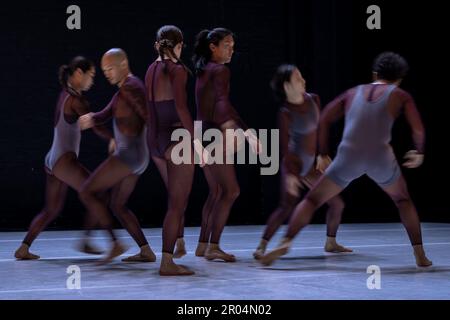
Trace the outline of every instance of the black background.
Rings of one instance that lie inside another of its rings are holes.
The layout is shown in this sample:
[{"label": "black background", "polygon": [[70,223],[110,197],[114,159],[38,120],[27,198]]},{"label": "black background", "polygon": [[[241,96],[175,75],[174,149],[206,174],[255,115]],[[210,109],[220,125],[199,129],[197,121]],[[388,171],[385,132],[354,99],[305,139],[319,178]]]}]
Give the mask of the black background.
[{"label": "black background", "polygon": [[[411,71],[401,86],[413,95],[426,126],[427,138],[425,163],[420,169],[403,170],[412,196],[423,221],[450,222],[449,207],[445,185],[449,178],[444,151],[448,144],[446,130],[449,105],[443,76],[448,74],[449,49],[442,47],[448,35],[445,27],[446,17],[442,2],[320,0],[316,1],[259,1],[253,0],[231,1],[174,1],[113,1],[3,2],[0,6],[0,105],[1,109],[0,126],[0,229],[26,229],[30,221],[43,205],[45,187],[44,158],[51,145],[55,102],[60,89],[57,80],[57,68],[76,55],[81,54],[93,59],[98,67],[95,85],[87,95],[94,111],[103,108],[116,90],[107,83],[98,66],[103,53],[111,47],[122,47],[128,54],[133,73],[143,79],[148,66],[156,57],[153,46],[156,29],[165,24],[175,24],[183,30],[187,46],[182,57],[189,65],[195,34],[204,28],[227,27],[236,33],[236,51],[230,66],[232,75],[231,96],[233,104],[251,128],[275,128],[277,107],[272,100],[268,84],[275,67],[284,61],[297,64],[307,81],[307,91],[319,94],[324,105],[343,90],[360,83],[371,81],[371,65],[374,57],[382,51],[389,50],[402,54],[410,63]],[[242,193],[232,209],[229,224],[263,224],[277,204],[279,176],[260,176],[258,165],[236,166]],[[343,222],[399,222],[395,207],[383,192],[367,178],[361,178],[351,184],[343,194],[346,204]],[[161,227],[166,207],[166,191],[152,162],[139,182],[129,204],[144,227]],[[198,167],[186,216],[186,226],[199,226],[202,205],[207,195],[207,186],[201,171]],[[90,132],[84,132],[79,159],[92,171],[106,156],[106,144]],[[61,215],[50,228],[81,228],[83,208],[72,190]],[[394,127],[392,143],[399,159],[412,147],[410,130],[402,116]],[[81,7],[81,30],[68,30],[66,26],[66,9],[71,3]],[[370,30],[366,27],[367,7],[372,4],[380,5],[382,30]],[[331,142],[335,150],[340,136],[343,122],[333,128]],[[188,88],[191,111],[195,111],[193,100],[194,78],[190,78]],[[323,208],[313,222],[324,223]]]}]

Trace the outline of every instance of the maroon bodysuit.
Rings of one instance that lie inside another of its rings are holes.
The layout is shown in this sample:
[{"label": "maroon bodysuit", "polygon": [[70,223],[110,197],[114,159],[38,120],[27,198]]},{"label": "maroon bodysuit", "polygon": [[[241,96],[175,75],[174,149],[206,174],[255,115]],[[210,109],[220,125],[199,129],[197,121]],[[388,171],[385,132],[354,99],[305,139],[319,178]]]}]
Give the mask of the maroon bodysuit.
[{"label": "maroon bodysuit", "polygon": [[163,158],[166,150],[172,142],[171,137],[173,131],[178,128],[183,128],[189,131],[192,141],[194,136],[194,128],[192,118],[187,106],[186,84],[188,75],[186,70],[182,65],[167,59],[163,61],[156,61],[150,65],[146,74],[145,81],[149,104],[149,131],[148,140],[149,146],[152,156]]},{"label": "maroon bodysuit", "polygon": [[237,112],[231,103],[229,98],[230,84],[230,70],[224,65],[213,62],[209,62],[205,67],[203,72],[197,77],[195,90],[196,92],[197,120],[202,121],[203,130],[212,127],[219,128],[224,123],[230,120],[234,120],[238,126],[244,130],[247,130],[248,128],[239,116]]}]

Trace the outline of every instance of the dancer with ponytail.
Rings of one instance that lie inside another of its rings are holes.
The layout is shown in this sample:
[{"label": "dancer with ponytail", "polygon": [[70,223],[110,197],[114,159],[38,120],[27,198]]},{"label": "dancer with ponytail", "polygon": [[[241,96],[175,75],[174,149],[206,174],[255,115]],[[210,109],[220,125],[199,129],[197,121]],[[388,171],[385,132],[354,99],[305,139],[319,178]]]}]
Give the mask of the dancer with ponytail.
[{"label": "dancer with ponytail", "polygon": [[[225,64],[230,62],[234,51],[234,37],[232,31],[222,28],[218,28],[211,30],[203,30],[197,35],[193,59],[197,76],[196,87],[197,119],[201,121],[203,129],[216,128],[225,133],[225,129],[241,129],[245,131],[245,136],[254,152],[260,152],[261,146],[256,136],[245,125],[232,105],[229,98],[230,82],[230,71]],[[238,196],[240,191],[236,176],[234,165],[227,162],[223,164],[208,164],[203,169],[209,188],[209,194],[202,211],[202,221],[199,241],[196,251],[196,256],[203,256],[208,260],[220,259],[226,262],[232,262],[236,260],[234,255],[224,252],[219,245],[220,239],[231,209],[234,202]],[[234,156],[228,146],[234,145],[236,141],[227,141],[223,138],[225,159]]]},{"label": "dancer with ponytail", "polygon": [[[157,167],[165,184],[168,195],[168,206],[163,225],[163,241],[161,265],[159,273],[163,276],[191,275],[195,273],[187,267],[175,264],[173,258],[179,258],[186,253],[182,232],[184,225],[184,214],[191,190],[194,172],[194,161],[192,156],[187,164],[174,161],[172,151],[178,143],[171,140],[173,131],[180,128],[187,130],[195,151],[201,156],[203,148],[199,140],[194,140],[194,124],[187,105],[186,84],[189,71],[180,58],[183,46],[183,35],[180,29],[172,25],[165,25],[158,30],[156,37],[155,48],[158,53],[158,58],[149,67],[145,78],[150,110],[150,122],[149,147],[153,160]],[[178,250],[174,253],[175,244]]]},{"label": "dancer with ponytail", "polygon": [[[89,90],[93,84],[93,79],[95,75],[95,68],[93,62],[81,56],[72,59],[69,65],[60,66],[59,78],[62,89],[57,102],[55,113],[55,120],[53,142],[50,150],[45,157],[46,185],[45,206],[32,222],[22,244],[15,253],[16,258],[22,260],[31,260],[40,258],[39,256],[29,252],[29,248],[38,235],[58,216],[64,204],[68,187],[80,192],[82,185],[86,180],[90,173],[78,160],[81,137],[81,131],[78,121],[79,117],[89,113],[89,102],[83,97],[82,93]],[[82,242],[80,248],[82,252],[94,254],[101,254],[102,252],[89,244],[88,239],[90,229],[95,228],[98,218],[88,211],[86,219],[86,238]],[[111,138],[105,127],[97,126],[92,128],[96,134],[107,140]]]}]

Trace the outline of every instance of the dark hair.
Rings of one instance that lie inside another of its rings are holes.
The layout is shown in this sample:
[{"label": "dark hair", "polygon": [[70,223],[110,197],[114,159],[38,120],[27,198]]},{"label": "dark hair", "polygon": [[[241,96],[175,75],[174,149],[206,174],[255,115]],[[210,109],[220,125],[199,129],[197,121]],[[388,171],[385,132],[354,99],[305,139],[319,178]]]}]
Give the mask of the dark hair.
[{"label": "dark hair", "polygon": [[67,81],[68,83],[68,79],[77,69],[81,69],[84,72],[86,72],[95,66],[93,62],[90,60],[82,56],[76,56],[76,57],[72,59],[68,65],[64,65],[60,66],[59,71],[59,81],[62,87],[67,89],[68,88]]},{"label": "dark hair", "polygon": [[[156,40],[159,45],[158,53],[163,63],[164,63],[164,56],[165,54],[175,59],[179,63],[190,73],[192,73],[183,62],[175,55],[174,50],[175,46],[183,41],[183,35],[181,30],[177,27],[173,25],[163,25],[157,32],[156,36]],[[163,71],[167,71],[166,64]]]},{"label": "dark hair", "polygon": [[391,81],[395,81],[404,78],[408,72],[409,68],[407,61],[401,56],[393,52],[383,52],[376,57],[373,64],[373,72],[376,72],[379,79]]},{"label": "dark hair", "polygon": [[284,87],[284,82],[290,82],[292,74],[298,68],[294,65],[290,64],[281,64],[276,70],[274,74],[270,83],[270,86],[273,92],[275,100],[280,103],[285,102],[287,98]]},{"label": "dark hair", "polygon": [[194,65],[195,71],[198,75],[202,73],[207,63],[210,61],[212,53],[209,47],[211,43],[218,46],[220,41],[221,41],[226,37],[230,35],[234,37],[234,34],[230,30],[223,28],[216,28],[212,30],[205,29],[198,33],[196,37],[196,41],[194,47],[194,54],[192,60]]}]

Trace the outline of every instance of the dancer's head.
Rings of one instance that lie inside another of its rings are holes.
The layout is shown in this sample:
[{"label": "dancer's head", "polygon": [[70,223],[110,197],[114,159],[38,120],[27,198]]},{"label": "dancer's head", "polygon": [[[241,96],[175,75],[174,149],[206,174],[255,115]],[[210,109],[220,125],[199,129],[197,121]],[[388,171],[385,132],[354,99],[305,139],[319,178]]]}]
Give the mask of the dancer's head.
[{"label": "dancer's head", "polygon": [[70,87],[78,91],[86,91],[90,89],[93,84],[93,79],[95,75],[95,67],[93,62],[81,56],[76,56],[78,57],[73,58],[68,65],[62,65],[59,70],[59,80],[62,87],[66,88]]},{"label": "dancer's head", "polygon": [[234,50],[234,35],[230,30],[223,28],[216,28],[212,30],[203,30],[197,35],[194,50],[193,62],[197,73],[201,73],[208,62],[213,61],[220,64],[230,63]]},{"label": "dancer's head", "polygon": [[156,36],[155,49],[157,50],[160,57],[163,61],[166,57],[167,58],[173,59],[178,61],[180,59],[184,41],[182,31],[177,27],[173,25],[163,25],[157,32]]},{"label": "dancer's head", "polygon": [[118,48],[114,48],[107,51],[103,56],[101,62],[101,66],[105,76],[110,83],[114,85],[120,85],[124,80],[130,72],[128,59],[126,53],[122,49]]},{"label": "dancer's head", "polygon": [[286,102],[297,103],[303,101],[303,96],[305,92],[305,86],[306,82],[302,76],[299,70],[295,65],[289,64],[283,64],[278,67],[273,76],[270,84],[273,91],[274,95],[278,102]]},{"label": "dancer's head", "polygon": [[373,64],[373,76],[374,80],[383,80],[388,82],[393,83],[399,84],[406,75],[409,69],[407,61],[401,56],[393,52],[383,52],[376,57]]},{"label": "dancer's head", "polygon": [[180,58],[184,44],[184,40],[182,31],[177,27],[173,25],[163,25],[157,32],[156,37],[155,48],[157,51],[159,56],[162,61],[167,58],[179,63],[190,73],[191,72],[182,61]]}]

